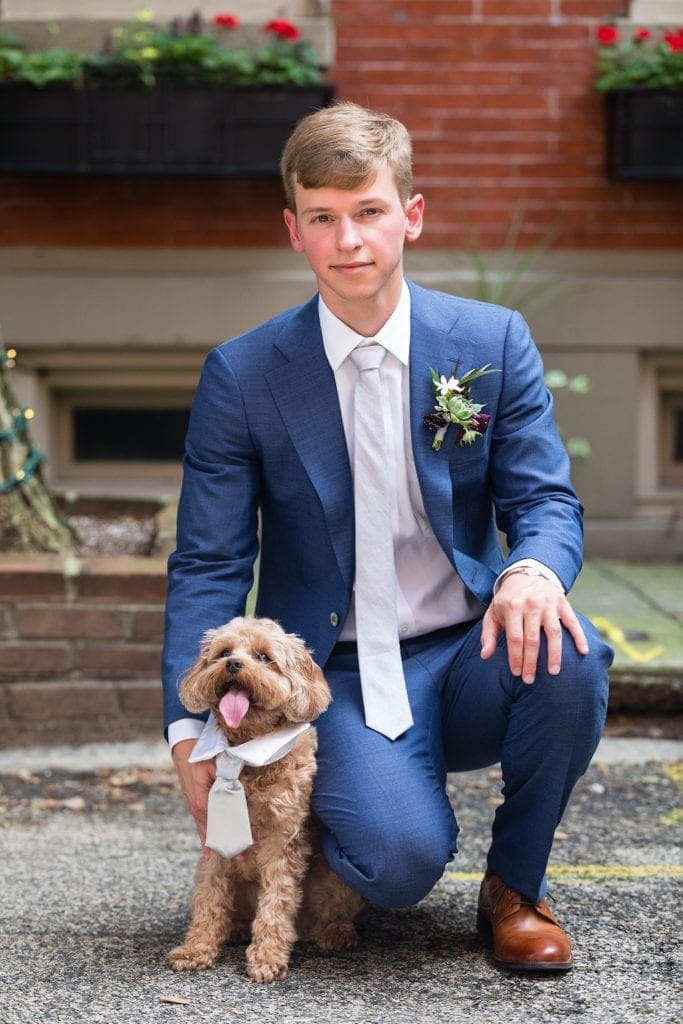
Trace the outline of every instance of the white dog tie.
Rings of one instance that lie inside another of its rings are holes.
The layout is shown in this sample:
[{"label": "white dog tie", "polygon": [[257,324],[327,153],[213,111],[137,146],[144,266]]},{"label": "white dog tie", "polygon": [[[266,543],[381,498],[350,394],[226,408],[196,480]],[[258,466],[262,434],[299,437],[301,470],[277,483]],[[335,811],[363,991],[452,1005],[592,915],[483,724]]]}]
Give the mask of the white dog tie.
[{"label": "white dog tie", "polygon": [[299,735],[310,727],[310,723],[300,723],[275,730],[271,733],[232,747],[211,714],[188,761],[194,763],[216,757],[217,776],[209,794],[206,846],[214,850],[227,859],[234,857],[252,845],[253,839],[244,787],[239,781],[239,776],[245,764],[255,767],[261,767],[276,762],[292,750]]}]

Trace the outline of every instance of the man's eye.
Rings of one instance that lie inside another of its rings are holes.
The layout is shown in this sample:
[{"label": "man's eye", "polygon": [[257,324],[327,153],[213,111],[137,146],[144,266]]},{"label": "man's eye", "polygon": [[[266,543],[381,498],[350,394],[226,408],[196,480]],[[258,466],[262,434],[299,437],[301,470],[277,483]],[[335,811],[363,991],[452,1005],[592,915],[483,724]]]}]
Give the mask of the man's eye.
[{"label": "man's eye", "polygon": [[373,216],[378,214],[380,209],[376,208],[365,208],[362,212],[364,215]]},{"label": "man's eye", "polygon": [[314,222],[317,223],[329,223],[330,219],[329,215],[325,214],[321,214],[316,216]]}]

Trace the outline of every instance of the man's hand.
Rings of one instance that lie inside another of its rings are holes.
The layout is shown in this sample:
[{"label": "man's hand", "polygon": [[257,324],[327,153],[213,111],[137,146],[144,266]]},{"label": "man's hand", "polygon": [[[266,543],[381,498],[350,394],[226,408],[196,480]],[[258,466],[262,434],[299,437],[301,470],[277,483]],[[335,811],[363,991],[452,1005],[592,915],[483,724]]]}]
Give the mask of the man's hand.
[{"label": "man's hand", "polygon": [[200,839],[204,856],[208,857],[210,853],[205,844],[206,838],[208,794],[216,776],[215,760],[206,761],[190,764],[188,760],[197,741],[193,739],[179,741],[173,746],[172,757],[181,785],[186,805],[195,822]]},{"label": "man's hand", "polygon": [[535,681],[542,630],[547,640],[548,671],[552,676],[560,673],[562,654],[562,624],[566,628],[581,655],[588,653],[588,643],[580,624],[564,593],[554,583],[542,577],[511,573],[504,579],[482,620],[481,657],[486,660],[494,654],[501,629],[505,632],[510,670],[513,675],[522,677],[524,683],[531,684]]}]

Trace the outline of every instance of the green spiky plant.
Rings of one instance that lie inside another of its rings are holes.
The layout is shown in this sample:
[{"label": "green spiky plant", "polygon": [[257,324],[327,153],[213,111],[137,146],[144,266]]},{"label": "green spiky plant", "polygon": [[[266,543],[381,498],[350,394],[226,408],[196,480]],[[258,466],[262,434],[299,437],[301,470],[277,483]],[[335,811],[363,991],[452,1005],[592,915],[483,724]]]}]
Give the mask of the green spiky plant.
[{"label": "green spiky plant", "polygon": [[[475,273],[475,297],[479,300],[517,309],[527,316],[549,305],[559,297],[578,290],[581,286],[570,284],[556,276],[544,275],[542,280],[529,282],[528,276],[540,259],[555,244],[560,232],[556,225],[546,230],[534,246],[527,249],[519,249],[519,241],[524,222],[524,210],[520,205],[514,212],[495,266],[490,264],[481,250],[473,245],[466,256]],[[559,370],[548,370],[544,377],[548,388],[554,391],[563,390],[583,397],[590,391],[590,381],[585,374],[570,376]],[[566,449],[572,458],[588,458],[592,453],[590,442],[582,436],[563,436]]]}]

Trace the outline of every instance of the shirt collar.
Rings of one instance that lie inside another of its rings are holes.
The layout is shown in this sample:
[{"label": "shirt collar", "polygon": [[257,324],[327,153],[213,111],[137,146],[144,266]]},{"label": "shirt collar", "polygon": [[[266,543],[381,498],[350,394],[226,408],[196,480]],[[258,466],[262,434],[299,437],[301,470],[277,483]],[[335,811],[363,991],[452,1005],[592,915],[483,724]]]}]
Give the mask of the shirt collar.
[{"label": "shirt collar", "polygon": [[[320,295],[318,305],[320,322],[324,348],[330,366],[335,372],[363,338],[344,323],[327,307]],[[410,325],[411,302],[408,288],[404,280],[397,306],[381,330],[374,336],[377,341],[397,358],[406,367],[409,361]]]}]

